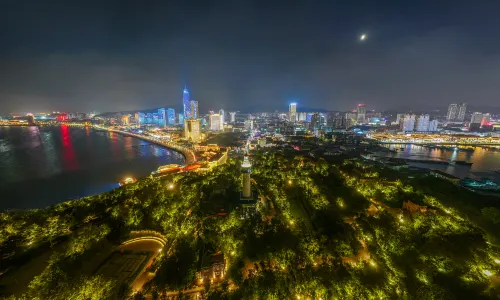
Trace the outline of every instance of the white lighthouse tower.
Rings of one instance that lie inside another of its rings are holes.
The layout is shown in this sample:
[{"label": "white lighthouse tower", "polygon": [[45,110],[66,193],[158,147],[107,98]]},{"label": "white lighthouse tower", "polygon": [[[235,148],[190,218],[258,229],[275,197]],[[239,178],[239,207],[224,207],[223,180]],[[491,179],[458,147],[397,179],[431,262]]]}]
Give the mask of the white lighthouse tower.
[{"label": "white lighthouse tower", "polygon": [[250,183],[251,178],[250,176],[252,172],[251,167],[252,166],[250,160],[249,162],[248,156],[245,156],[242,165],[241,164],[242,170],[243,190],[242,194],[243,198],[251,198],[252,194],[251,189],[251,181]]}]

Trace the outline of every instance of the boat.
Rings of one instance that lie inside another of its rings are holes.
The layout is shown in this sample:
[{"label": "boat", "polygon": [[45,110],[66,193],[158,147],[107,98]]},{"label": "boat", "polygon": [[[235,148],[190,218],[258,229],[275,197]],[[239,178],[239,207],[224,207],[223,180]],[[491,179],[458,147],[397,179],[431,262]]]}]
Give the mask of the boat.
[{"label": "boat", "polygon": [[132,177],[128,177],[123,180],[119,182],[120,187],[121,186],[134,183],[137,181],[135,178]]},{"label": "boat", "polygon": [[451,161],[452,164],[459,165],[463,165],[470,166],[474,163],[470,162],[469,162],[461,160],[457,160],[455,161]]}]

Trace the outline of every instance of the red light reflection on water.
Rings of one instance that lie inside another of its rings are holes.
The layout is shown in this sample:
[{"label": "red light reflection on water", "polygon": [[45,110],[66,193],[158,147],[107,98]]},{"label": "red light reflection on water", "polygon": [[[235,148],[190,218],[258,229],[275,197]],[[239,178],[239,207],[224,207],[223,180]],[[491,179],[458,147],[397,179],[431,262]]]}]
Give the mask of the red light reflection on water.
[{"label": "red light reflection on water", "polygon": [[77,169],[79,166],[78,159],[77,161],[75,150],[72,143],[71,138],[70,132],[69,131],[69,127],[65,125],[61,125],[61,129],[63,149],[61,150],[63,151],[62,155],[64,167],[67,169]]}]

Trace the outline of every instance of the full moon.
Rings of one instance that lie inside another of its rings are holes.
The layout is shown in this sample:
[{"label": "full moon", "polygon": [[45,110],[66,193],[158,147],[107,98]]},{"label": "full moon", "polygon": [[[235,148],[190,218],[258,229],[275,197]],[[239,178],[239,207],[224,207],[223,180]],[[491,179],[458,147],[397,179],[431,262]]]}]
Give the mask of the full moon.
[{"label": "full moon", "polygon": [[362,34],[360,37],[360,40],[363,41],[366,39],[366,34]]}]

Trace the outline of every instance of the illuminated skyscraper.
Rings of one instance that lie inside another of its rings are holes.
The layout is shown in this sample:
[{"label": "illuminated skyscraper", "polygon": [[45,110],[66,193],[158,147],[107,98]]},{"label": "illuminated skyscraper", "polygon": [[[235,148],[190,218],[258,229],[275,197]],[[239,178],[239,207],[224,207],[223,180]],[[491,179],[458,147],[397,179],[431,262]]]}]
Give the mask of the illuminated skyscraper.
[{"label": "illuminated skyscraper", "polygon": [[184,134],[186,139],[191,141],[193,142],[197,142],[199,141],[201,136],[200,121],[199,119],[186,119],[188,120],[184,120]]},{"label": "illuminated skyscraper", "polygon": [[466,113],[467,105],[466,103],[461,103],[460,105],[459,103],[458,110],[457,121],[464,121]]},{"label": "illuminated skyscraper", "polygon": [[165,108],[162,108],[158,109],[158,126],[162,127],[166,127],[167,121],[166,111]]},{"label": "illuminated skyscraper", "polygon": [[179,124],[182,124],[180,125],[184,124],[184,115],[183,113],[179,113],[178,116],[178,120]]},{"label": "illuminated skyscraper", "polygon": [[219,113],[221,117],[221,123],[224,124],[225,122],[225,113],[223,109],[222,108],[219,112]]},{"label": "illuminated skyscraper", "polygon": [[209,122],[210,124],[210,130],[215,131],[219,131],[223,130],[222,121],[221,123],[221,118],[220,114],[212,114],[211,113]]},{"label": "illuminated skyscraper", "polygon": [[183,91],[183,108],[184,118],[186,119],[190,119],[194,116],[192,116],[190,98],[189,92],[186,86]]},{"label": "illuminated skyscraper", "polygon": [[198,101],[192,100],[190,102],[190,108],[191,118],[196,119],[198,118]]},{"label": "illuminated skyscraper", "polygon": [[363,104],[358,104],[357,111],[357,122],[360,123],[365,123],[366,113],[366,106]]},{"label": "illuminated skyscraper", "polygon": [[230,115],[230,121],[231,123],[235,123],[235,118],[236,112],[231,112],[229,113]]},{"label": "illuminated skyscraper", "polygon": [[168,108],[167,112],[167,116],[168,124],[170,125],[174,125],[175,123],[175,110],[171,108]]},{"label": "illuminated skyscraper", "polygon": [[297,121],[296,110],[296,103],[290,103],[289,108],[289,121],[291,122],[295,122]]},{"label": "illuminated skyscraper", "polygon": [[425,132],[429,131],[429,126],[430,118],[428,114],[422,114],[424,115],[420,115],[416,120],[415,127],[415,131],[420,132]]},{"label": "illuminated skyscraper", "polygon": [[400,126],[401,131],[406,132],[413,132],[415,128],[415,124],[416,116],[413,114],[406,114],[403,119]]},{"label": "illuminated skyscraper", "polygon": [[[457,119],[458,109],[458,104],[450,104],[448,109],[447,116],[447,120],[452,121]],[[464,114],[465,116],[465,111]]]}]

